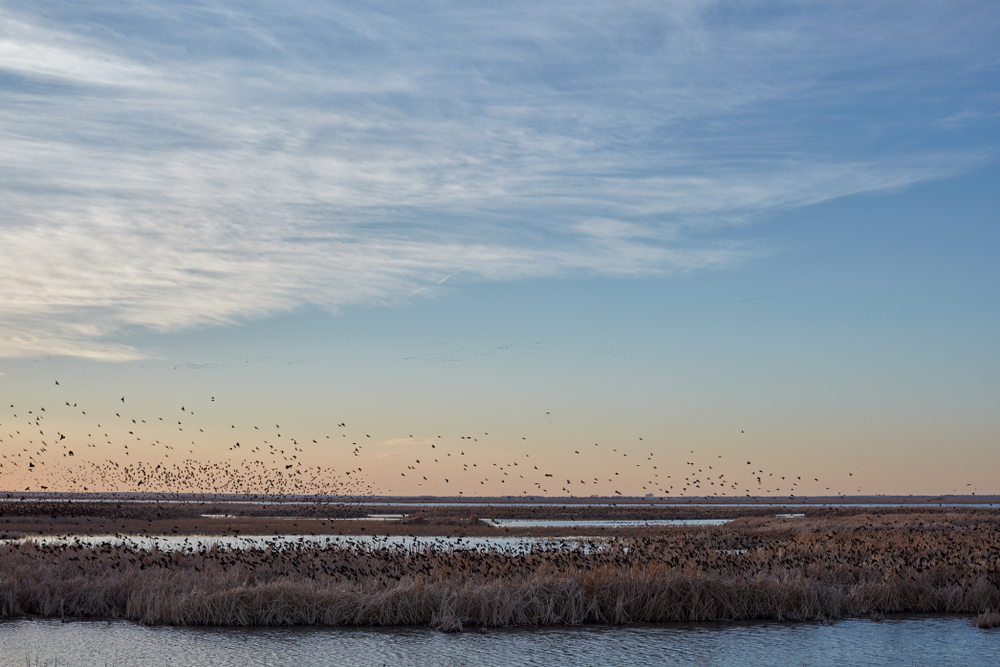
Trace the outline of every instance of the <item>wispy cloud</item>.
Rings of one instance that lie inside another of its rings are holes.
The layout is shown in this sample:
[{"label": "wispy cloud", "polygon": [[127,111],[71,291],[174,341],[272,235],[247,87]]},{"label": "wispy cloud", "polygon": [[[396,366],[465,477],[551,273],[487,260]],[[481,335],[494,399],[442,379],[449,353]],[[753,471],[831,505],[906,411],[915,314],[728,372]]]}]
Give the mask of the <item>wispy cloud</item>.
[{"label": "wispy cloud", "polygon": [[[668,6],[572,5],[387,9],[379,5],[302,3],[290,10],[265,3],[228,7],[136,3],[109,14],[101,4],[58,9],[0,10],[0,198],[0,357],[57,354],[127,360],[143,353],[119,342],[133,328],[168,331],[238,322],[312,305],[334,310],[348,306],[391,304],[444,291],[456,280],[507,280],[571,274],[657,275],[732,266],[762,253],[761,245],[733,239],[726,230],[775,212],[856,193],[886,191],[969,169],[982,159],[982,145],[922,148],[894,140],[919,128],[949,132],[936,118],[960,115],[967,127],[979,118],[962,111],[990,104],[977,96],[997,68],[997,12],[988,5],[896,11],[902,4],[838,6],[835,14],[808,7],[760,18],[727,4],[692,2]],[[953,110],[928,101],[946,88],[956,100]]]}]

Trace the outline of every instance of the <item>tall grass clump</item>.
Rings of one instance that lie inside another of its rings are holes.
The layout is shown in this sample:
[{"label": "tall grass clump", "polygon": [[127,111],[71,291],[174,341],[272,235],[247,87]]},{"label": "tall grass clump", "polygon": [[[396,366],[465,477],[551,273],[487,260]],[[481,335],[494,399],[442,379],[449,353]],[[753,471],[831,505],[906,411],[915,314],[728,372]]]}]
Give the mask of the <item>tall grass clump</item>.
[{"label": "tall grass clump", "polygon": [[985,629],[1000,627],[1000,611],[996,610],[986,610],[979,614],[976,619],[976,624],[978,628]]}]

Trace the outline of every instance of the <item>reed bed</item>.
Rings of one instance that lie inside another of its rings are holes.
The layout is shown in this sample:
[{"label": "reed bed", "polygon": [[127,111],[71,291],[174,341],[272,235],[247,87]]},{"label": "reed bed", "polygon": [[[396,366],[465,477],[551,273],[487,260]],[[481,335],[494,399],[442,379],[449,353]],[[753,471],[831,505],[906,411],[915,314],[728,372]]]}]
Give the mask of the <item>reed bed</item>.
[{"label": "reed bed", "polygon": [[667,534],[600,540],[559,548],[537,548],[526,552],[419,547],[313,546],[275,542],[265,547],[238,549],[211,547],[172,551],[146,550],[126,545],[44,545],[29,541],[0,545],[0,618],[21,615],[122,618],[149,624],[247,625],[427,625],[444,630],[460,630],[466,626],[494,626],[763,619],[808,621],[909,612],[981,613],[979,625],[994,624],[1000,607],[1000,529],[995,516],[983,521],[951,523],[908,515],[898,520],[891,516],[809,520],[751,519],[718,528],[678,528]]},{"label": "reed bed", "polygon": [[1000,627],[1000,611],[996,610],[985,610],[976,617],[976,626],[982,629],[987,629],[996,627]]}]

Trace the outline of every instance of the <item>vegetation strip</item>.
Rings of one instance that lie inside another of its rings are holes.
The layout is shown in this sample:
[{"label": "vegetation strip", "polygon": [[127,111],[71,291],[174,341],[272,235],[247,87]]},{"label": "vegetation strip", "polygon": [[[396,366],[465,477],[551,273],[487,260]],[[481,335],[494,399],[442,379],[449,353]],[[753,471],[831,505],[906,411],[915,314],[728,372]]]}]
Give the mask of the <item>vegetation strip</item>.
[{"label": "vegetation strip", "polygon": [[30,541],[0,545],[0,618],[21,615],[122,618],[152,624],[255,625],[315,624],[328,625],[428,625],[449,631],[468,626],[498,626],[756,619],[822,620],[903,612],[980,613],[980,625],[993,624],[1000,601],[1000,523],[994,513],[968,512],[948,514],[896,514],[809,518],[752,518],[717,527],[678,527],[654,536],[619,537],[587,545],[539,549],[524,553],[488,552],[425,546],[418,549],[308,546],[275,542],[265,548],[230,550],[217,547],[171,552],[122,546],[42,545]]}]

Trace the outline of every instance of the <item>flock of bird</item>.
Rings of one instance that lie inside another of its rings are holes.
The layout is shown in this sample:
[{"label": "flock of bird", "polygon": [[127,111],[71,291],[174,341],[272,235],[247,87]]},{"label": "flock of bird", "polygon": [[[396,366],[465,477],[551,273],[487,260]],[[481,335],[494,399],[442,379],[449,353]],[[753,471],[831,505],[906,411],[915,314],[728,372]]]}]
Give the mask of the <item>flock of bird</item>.
[{"label": "flock of bird", "polygon": [[[399,438],[407,445],[393,454],[400,462],[398,483],[391,482],[384,452],[364,457],[378,448],[370,434],[350,429],[340,420],[334,432],[298,438],[277,423],[220,426],[221,415],[198,418],[191,402],[155,413],[133,406],[125,395],[98,406],[67,395],[66,388],[55,381],[50,405],[28,406],[8,402],[0,421],[0,488],[9,493],[28,491],[215,493],[269,496],[298,495],[430,495],[457,496],[688,497],[737,498],[755,496],[788,497],[832,491],[815,476],[781,473],[753,464],[752,458],[736,465],[719,455],[710,458],[696,455],[695,450],[651,445],[640,436],[630,443],[588,443],[562,452],[535,447],[524,436],[501,447],[490,434]],[[216,398],[206,395],[197,410],[216,410]],[[205,462],[202,455],[222,452],[222,461]],[[358,463],[372,466],[367,473]]]},{"label": "flock of bird", "polygon": [[[147,623],[243,625],[314,624],[429,624],[454,631],[469,621],[482,625],[649,621],[733,618],[826,618],[833,614],[893,611],[974,611],[997,605],[1000,523],[971,512],[940,527],[923,524],[923,514],[907,520],[864,517],[742,519],[740,525],[674,527],[664,532],[637,531],[634,536],[541,542],[531,538],[468,538],[412,539],[307,535],[292,522],[292,534],[243,537],[230,525],[223,539],[161,536],[160,502],[121,502],[121,494],[233,494],[267,503],[289,499],[359,498],[395,491],[388,480],[374,488],[368,477],[386,478],[382,442],[339,421],[333,433],[304,437],[275,423],[219,426],[222,415],[202,412],[220,404],[212,397],[153,414],[122,396],[98,406],[61,395],[48,405],[28,406],[9,401],[0,413],[0,490],[6,490],[7,506],[42,524],[49,518],[32,512],[56,506],[85,512],[65,521],[53,511],[48,529],[65,524],[80,526],[77,536],[23,538],[11,513],[2,523],[13,532],[0,540],[0,617],[29,614],[129,618]],[[524,435],[516,448],[483,430],[483,435],[403,437],[399,473],[407,490],[426,489],[449,495],[523,496],[596,496],[591,489],[613,489],[615,496],[739,498],[827,490],[818,476],[780,474],[743,457],[737,465],[717,454],[708,458],[638,438],[630,443],[590,443],[560,452],[531,447]],[[32,494],[66,491],[118,495],[117,502],[10,502]],[[99,507],[114,519],[111,529],[130,533],[109,535]],[[221,455],[221,461],[199,461],[199,454]],[[171,504],[189,507],[203,499]]]}]

